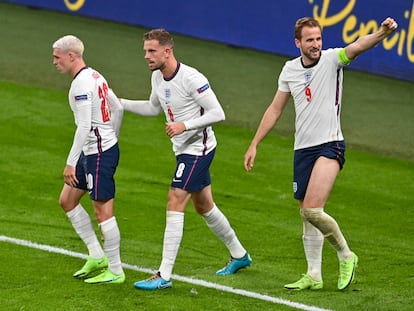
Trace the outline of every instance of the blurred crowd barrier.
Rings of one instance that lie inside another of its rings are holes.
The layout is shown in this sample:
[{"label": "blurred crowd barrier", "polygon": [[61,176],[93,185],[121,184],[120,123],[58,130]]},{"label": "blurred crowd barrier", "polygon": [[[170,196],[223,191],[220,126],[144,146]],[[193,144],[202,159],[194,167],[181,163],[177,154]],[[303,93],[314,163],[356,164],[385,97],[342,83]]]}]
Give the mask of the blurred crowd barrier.
[{"label": "blurred crowd barrier", "polygon": [[296,20],[306,15],[318,19],[323,28],[323,48],[346,46],[360,36],[377,30],[383,20],[389,16],[395,18],[399,25],[399,29],[378,46],[353,62],[352,69],[414,82],[414,0],[297,0],[291,1],[271,0],[239,1],[233,0],[205,0],[201,1],[177,0],[173,1],[161,0],[153,1],[105,0],[4,0],[7,2],[59,11],[150,28],[164,28],[173,33],[180,34],[246,48],[292,57],[297,56],[299,52],[294,44],[293,29]]}]

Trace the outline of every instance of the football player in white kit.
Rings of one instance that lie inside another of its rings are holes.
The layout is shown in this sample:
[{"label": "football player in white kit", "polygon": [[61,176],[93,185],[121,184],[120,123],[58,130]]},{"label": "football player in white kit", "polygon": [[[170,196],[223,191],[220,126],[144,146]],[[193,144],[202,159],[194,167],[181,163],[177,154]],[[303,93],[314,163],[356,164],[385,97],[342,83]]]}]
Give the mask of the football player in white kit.
[{"label": "football player in white kit", "polygon": [[323,210],[336,178],[344,163],[345,144],[340,125],[340,119],[343,72],[343,68],[363,52],[374,47],[394,31],[398,25],[392,18],[385,19],[376,32],[361,37],[344,48],[322,50],[322,31],[319,22],[312,18],[301,18],[295,24],[295,43],[302,56],[286,62],[279,77],[278,89],[272,102],[265,112],[257,131],[244,157],[245,170],[250,171],[253,167],[258,145],[276,124],[291,96],[293,97],[296,115],[295,126],[294,161],[294,177],[293,184],[294,196],[299,202],[301,215],[303,222],[303,244],[308,267],[307,273],[296,282],[283,286],[287,289],[298,290],[308,289],[315,290],[323,288],[321,267],[322,261],[322,249],[325,238],[337,252],[339,263],[338,289],[342,290],[348,287],[354,278],[358,257],[350,249],[336,221]]},{"label": "football player in white kit", "polygon": [[169,191],[166,216],[166,224],[161,265],[157,273],[149,279],[137,282],[133,285],[138,289],[152,290],[172,287],[171,275],[183,234],[185,207],[191,199],[195,209],[204,219],[209,227],[224,243],[230,252],[231,258],[227,265],[215,273],[219,275],[226,275],[235,273],[240,269],[251,265],[252,261],[249,254],[239,241],[228,220],[215,204],[212,194],[209,168],[214,157],[217,142],[211,125],[225,119],[224,112],[206,77],[195,69],[177,61],[174,56],[173,49],[174,44],[172,36],[165,29],[155,29],[144,34],[144,44],[145,58],[152,73],[152,90],[149,100],[133,100],[121,99],[124,110],[146,116],[155,116],[164,111],[166,118],[166,133],[171,139],[176,157],[176,166]]},{"label": "football player in white kit", "polygon": [[[120,234],[118,226],[113,210],[115,187],[114,175],[119,161],[118,137],[123,114],[123,109],[114,93],[110,90],[107,82],[101,74],[85,64],[83,57],[84,45],[80,39],[72,35],[62,37],[53,43],[53,63],[62,74],[70,74],[73,78],[69,92],[69,102],[75,118],[76,130],[71,148],[64,171],[64,185],[60,195],[59,202],[73,226],[75,230],[87,247],[89,255],[86,262],[82,268],[72,275],[83,280],[87,283],[123,283],[125,278],[120,257]],[[90,217],[80,203],[81,198],[88,191],[92,201],[95,215],[104,241],[102,247],[95,233]]]}]

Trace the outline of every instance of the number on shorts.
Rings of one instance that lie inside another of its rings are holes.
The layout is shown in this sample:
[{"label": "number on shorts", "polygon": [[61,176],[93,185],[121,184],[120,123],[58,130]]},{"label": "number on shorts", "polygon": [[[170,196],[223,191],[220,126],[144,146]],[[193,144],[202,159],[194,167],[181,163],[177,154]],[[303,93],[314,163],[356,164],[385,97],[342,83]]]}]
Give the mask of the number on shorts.
[{"label": "number on shorts", "polygon": [[93,184],[93,175],[89,173],[89,174],[86,175],[86,178],[87,188],[90,193],[92,190],[94,185]]},{"label": "number on shorts", "polygon": [[177,168],[176,172],[175,176],[176,174],[176,178],[181,178],[183,174],[185,168],[185,164],[184,163],[180,163]]}]

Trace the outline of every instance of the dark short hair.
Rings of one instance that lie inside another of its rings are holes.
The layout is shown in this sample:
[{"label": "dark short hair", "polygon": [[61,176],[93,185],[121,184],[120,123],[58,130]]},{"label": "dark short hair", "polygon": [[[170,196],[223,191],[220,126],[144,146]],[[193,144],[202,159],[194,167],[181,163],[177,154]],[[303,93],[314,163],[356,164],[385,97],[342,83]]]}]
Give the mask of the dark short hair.
[{"label": "dark short hair", "polygon": [[172,36],[169,32],[164,29],[160,28],[161,29],[154,29],[144,34],[144,38],[143,36],[144,41],[151,40],[157,40],[161,46],[168,46],[172,48],[174,45],[174,41]]},{"label": "dark short hair", "polygon": [[294,35],[295,39],[299,39],[300,40],[302,36],[302,29],[305,27],[318,27],[322,32],[322,29],[319,23],[316,19],[309,17],[305,17],[298,19],[295,24]]}]

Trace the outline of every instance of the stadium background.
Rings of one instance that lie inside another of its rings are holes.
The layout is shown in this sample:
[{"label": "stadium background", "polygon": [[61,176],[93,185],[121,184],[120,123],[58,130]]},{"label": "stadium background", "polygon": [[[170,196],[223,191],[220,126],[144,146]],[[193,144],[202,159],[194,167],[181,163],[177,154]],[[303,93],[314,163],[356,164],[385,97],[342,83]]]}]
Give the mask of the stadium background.
[{"label": "stadium background", "polygon": [[283,1],[265,0],[245,1],[227,0],[229,1],[215,0],[193,1],[181,0],[173,1],[159,0],[149,5],[148,1],[108,0],[5,0],[9,2],[28,5],[34,7],[44,8],[151,28],[163,27],[172,32],[185,35],[258,50],[288,56],[297,56],[297,50],[292,41],[292,25],[299,16],[312,16],[318,19],[324,29],[324,48],[343,46],[353,41],[359,36],[376,30],[383,19],[388,16],[393,16],[399,23],[399,29],[379,47],[368,52],[366,56],[353,62],[352,69],[368,72],[414,82],[414,2],[410,0],[396,0],[392,1],[382,0],[373,1],[353,0],[309,0]]}]

